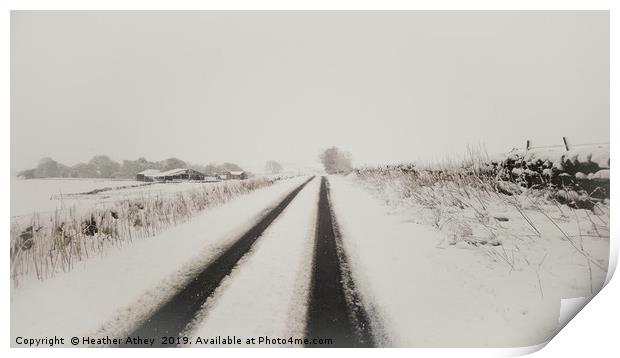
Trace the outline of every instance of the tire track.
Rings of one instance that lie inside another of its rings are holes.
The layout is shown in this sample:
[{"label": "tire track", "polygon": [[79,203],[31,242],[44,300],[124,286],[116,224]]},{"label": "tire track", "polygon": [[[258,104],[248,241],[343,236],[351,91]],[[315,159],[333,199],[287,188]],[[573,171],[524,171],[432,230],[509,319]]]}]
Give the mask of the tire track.
[{"label": "tire track", "polygon": [[[207,266],[185,287],[164,304],[149,318],[145,321],[129,335],[130,337],[155,338],[154,346],[161,346],[161,337],[177,337],[191,321],[207,299],[215,290],[223,279],[230,273],[237,263],[251,248],[256,241],[271,224],[277,218],[299,193],[314,177],[311,177],[290,193],[274,208],[270,211],[256,224]],[[139,347],[136,345],[130,345],[127,347]]]},{"label": "tire track", "polygon": [[[329,200],[329,188],[327,179],[322,176],[321,183],[313,264],[312,284],[306,332],[309,339],[331,338],[334,344],[324,347],[374,347],[374,342],[368,320],[368,316],[356,292],[348,267],[347,260]],[[311,345],[307,347],[319,347]]]}]

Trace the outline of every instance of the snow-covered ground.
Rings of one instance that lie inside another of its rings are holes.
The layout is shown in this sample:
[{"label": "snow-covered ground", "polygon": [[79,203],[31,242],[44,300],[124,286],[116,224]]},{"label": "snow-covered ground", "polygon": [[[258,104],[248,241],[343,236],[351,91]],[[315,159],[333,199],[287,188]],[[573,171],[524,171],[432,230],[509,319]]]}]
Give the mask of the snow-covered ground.
[{"label": "snow-covered ground", "polygon": [[[410,347],[512,347],[533,346],[547,341],[557,332],[561,298],[590,296],[598,291],[605,279],[609,248],[609,225],[604,213],[596,215],[586,210],[574,210],[531,197],[504,197],[495,195],[484,199],[485,215],[470,206],[460,208],[442,207],[438,216],[436,208],[421,207],[384,187],[379,190],[363,180],[352,176],[329,176],[332,207],[358,293],[368,313],[372,331],[379,346]],[[25,280],[11,290],[11,337],[24,336],[34,337],[55,336],[125,336],[182,288],[204,267],[278,202],[307,178],[300,177],[280,181],[193,216],[190,221],[170,228],[155,236],[116,247],[78,263],[72,271],[41,281],[35,279]],[[208,339],[220,336],[287,338],[304,338],[307,321],[320,182],[317,178],[309,183],[267,229],[249,252],[210,297],[183,335]],[[440,195],[443,189],[433,187],[434,195]],[[514,206],[503,200],[515,200]]]},{"label": "snow-covered ground", "polygon": [[88,179],[69,179],[63,178],[35,179],[19,179],[11,177],[11,191],[10,209],[11,217],[16,217],[30,215],[36,212],[39,213],[50,212],[67,206],[76,205],[81,205],[83,201],[94,206],[96,202],[87,197],[75,198],[67,197],[61,200],[62,195],[87,192],[96,189],[111,187],[116,187],[134,185],[142,183],[132,180]]},{"label": "snow-covered ground", "polygon": [[[300,338],[304,336],[307,302],[312,270],[312,257],[320,180],[316,178],[309,183],[275,222],[271,225],[254,246],[250,253],[243,258],[230,276],[222,282],[221,286],[215,291],[213,299],[209,299],[194,324],[194,328],[187,332],[187,336],[208,338],[228,335],[246,338],[257,337],[285,338]],[[193,345],[191,347],[205,347]]]},{"label": "snow-covered ground", "polygon": [[[219,186],[234,185],[236,180],[209,183],[201,182],[148,183],[131,180],[87,179],[58,179],[54,178],[46,179],[21,179],[11,178],[11,214],[12,220],[28,220],[33,213],[40,215],[50,214],[57,210],[63,210],[72,209],[78,212],[83,212],[96,207],[105,207],[110,206],[119,201],[136,198],[157,196],[164,197],[191,190]],[[106,190],[95,194],[79,195],[93,190],[108,188],[112,190]]]},{"label": "snow-covered ground", "polygon": [[[476,246],[461,240],[456,243],[450,238],[453,233],[440,230],[430,225],[424,210],[402,204],[388,206],[389,201],[379,195],[373,195],[363,183],[352,178],[330,177],[333,206],[341,231],[345,248],[350,257],[352,275],[357,282],[361,297],[368,309],[375,333],[380,333],[379,345],[403,347],[511,347],[535,345],[546,341],[557,332],[561,298],[589,296],[591,285],[596,293],[601,286],[607,272],[588,264],[586,260],[542,213],[528,212],[529,217],[540,231],[540,235],[534,235],[519,212],[505,205],[494,208],[496,216],[507,220],[508,234],[502,245]],[[586,236],[585,213],[581,212],[583,237],[576,243],[606,269],[609,248],[609,239]],[[557,217],[558,212],[548,212],[558,219],[560,227],[571,235],[578,229],[578,222]],[[474,230],[469,237],[481,234]],[[508,263],[501,260],[504,255]]]},{"label": "snow-covered ground", "polygon": [[[95,254],[101,254],[110,246],[124,245],[136,239],[154,236],[166,228],[188,220],[197,213],[262,187],[271,185],[276,181],[263,178],[255,178],[246,180],[230,180],[214,183],[192,182],[158,183],[145,183],[128,181],[124,186],[115,182],[95,181],[98,185],[94,188],[89,179],[85,184],[80,180],[43,181],[48,194],[60,186],[71,190],[59,196],[29,195],[34,199],[30,202],[42,209],[33,208],[34,214],[11,217],[11,276],[13,285],[17,283],[25,276],[34,275],[40,279],[45,279],[59,272],[72,269],[74,262]],[[28,197],[27,190],[16,190],[12,198]],[[55,206],[54,211],[44,211],[45,206]],[[29,183],[36,188],[39,181]],[[80,191],[97,189],[95,193]],[[27,188],[24,183],[21,188]]]},{"label": "snow-covered ground", "polygon": [[306,178],[297,178],[278,182],[271,186],[256,190],[240,198],[196,215],[191,221],[171,228],[156,236],[137,241],[120,248],[112,248],[102,255],[79,262],[72,271],[41,281],[34,279],[21,281],[19,287],[11,289],[11,334],[13,345],[17,336],[41,337],[54,335],[68,337],[82,335],[124,335],[133,329],[135,323],[146,317],[160,304],[164,302],[180,288],[202,267],[213,258],[293,189],[302,183]]}]

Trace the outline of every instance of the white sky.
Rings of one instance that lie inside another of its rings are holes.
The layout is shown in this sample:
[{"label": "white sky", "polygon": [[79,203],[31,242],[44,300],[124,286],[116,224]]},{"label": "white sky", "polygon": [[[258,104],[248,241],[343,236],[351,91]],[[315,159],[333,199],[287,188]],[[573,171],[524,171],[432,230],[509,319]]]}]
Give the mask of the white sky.
[{"label": "white sky", "polygon": [[356,164],[440,159],[450,154],[463,153],[467,144],[484,144],[490,153],[504,152],[531,139],[534,145],[561,144],[562,135],[575,143],[609,142],[609,21],[608,12],[244,12],[13,12],[11,16],[11,168],[20,169],[33,166],[45,155],[70,165],[104,153],[117,160],[145,157],[152,161],[174,156],[200,164],[228,161],[251,166],[273,159],[288,162],[315,162],[321,149],[334,144],[351,152]]}]

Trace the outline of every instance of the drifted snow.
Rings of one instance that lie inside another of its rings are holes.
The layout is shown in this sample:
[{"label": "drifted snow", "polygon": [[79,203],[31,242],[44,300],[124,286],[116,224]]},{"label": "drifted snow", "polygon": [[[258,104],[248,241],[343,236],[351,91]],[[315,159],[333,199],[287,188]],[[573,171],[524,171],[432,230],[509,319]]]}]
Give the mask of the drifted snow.
[{"label": "drifted snow", "polygon": [[73,270],[42,282],[35,280],[21,282],[20,286],[11,290],[11,342],[18,336],[42,337],[55,335],[68,337],[83,335],[125,335],[133,329],[136,322],[146,318],[160,304],[164,302],[186,283],[201,268],[256,222],[258,218],[275,205],[292,190],[307,178],[297,178],[279,182],[271,186],[257,190],[240,198],[197,215],[190,222],[176,226],[154,237],[137,241],[120,248],[108,251],[105,256],[92,258],[79,263]]},{"label": "drifted snow", "polygon": [[[312,268],[311,269],[320,180],[314,179],[298,195],[258,240],[250,252],[238,264],[231,275],[225,279],[205,305],[193,326],[185,336],[209,338],[219,336],[240,336],[245,344],[245,338],[264,336],[272,338],[303,338]],[[187,347],[205,347],[193,345]]]}]

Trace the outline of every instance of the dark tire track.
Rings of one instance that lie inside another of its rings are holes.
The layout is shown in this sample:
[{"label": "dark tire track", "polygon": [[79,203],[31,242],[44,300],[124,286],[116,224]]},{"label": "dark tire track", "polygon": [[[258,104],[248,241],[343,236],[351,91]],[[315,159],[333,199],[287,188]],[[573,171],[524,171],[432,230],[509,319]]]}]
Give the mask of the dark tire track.
[{"label": "dark tire track", "polygon": [[[323,347],[374,347],[374,342],[367,314],[358,297],[349,271],[348,265],[337,226],[329,200],[329,186],[326,178],[322,177],[321,182],[314,253],[312,281],[306,333],[309,339],[331,338],[334,344]],[[320,347],[312,344],[307,347]]]},{"label": "dark tire track", "polygon": [[[251,248],[256,241],[271,224],[277,218],[299,193],[314,177],[312,177],[299,186],[289,194],[274,208],[267,213],[263,218],[208,265],[190,282],[137,328],[128,336],[144,338],[155,338],[154,346],[162,346],[161,337],[176,337],[182,332],[195,316],[198,311],[219,285],[224,278],[229,275],[238,262]],[[140,347],[137,345],[128,345],[128,347]]]}]

